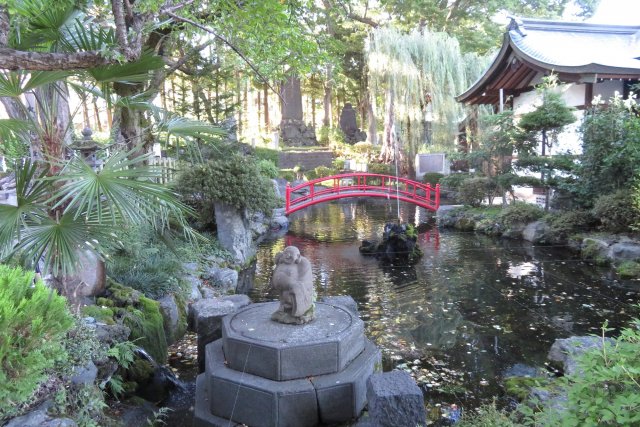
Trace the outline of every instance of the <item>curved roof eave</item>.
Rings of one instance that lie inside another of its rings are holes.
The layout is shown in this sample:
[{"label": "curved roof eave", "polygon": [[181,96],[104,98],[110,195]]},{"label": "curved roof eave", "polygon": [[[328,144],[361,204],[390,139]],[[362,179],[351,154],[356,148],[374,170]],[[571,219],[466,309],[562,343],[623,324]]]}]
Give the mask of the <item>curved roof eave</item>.
[{"label": "curved roof eave", "polygon": [[509,56],[509,51],[511,47],[509,33],[505,32],[501,48],[493,62],[477,80],[463,93],[454,98],[459,102],[464,102],[469,98],[478,92],[481,91],[484,86],[492,77],[494,73],[505,58]]},{"label": "curved roof eave", "polygon": [[535,58],[524,51],[509,37],[509,45],[519,59],[537,68],[560,73],[575,74],[587,73],[588,74],[616,74],[625,75],[629,74],[636,75],[640,75],[640,68],[625,68],[617,67],[595,63],[590,63],[577,66],[563,66],[561,65],[548,63]]}]

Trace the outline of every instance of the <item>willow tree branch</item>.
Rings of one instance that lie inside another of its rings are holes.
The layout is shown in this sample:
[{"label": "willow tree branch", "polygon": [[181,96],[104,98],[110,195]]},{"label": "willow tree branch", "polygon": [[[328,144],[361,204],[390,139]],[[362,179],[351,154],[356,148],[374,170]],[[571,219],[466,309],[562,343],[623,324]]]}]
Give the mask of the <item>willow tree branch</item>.
[{"label": "willow tree branch", "polygon": [[281,97],[280,93],[270,84],[268,80],[257,68],[243,53],[243,52],[228,40],[220,35],[212,29],[188,18],[181,17],[172,12],[166,12],[167,15],[177,21],[186,23],[194,26],[212,35],[222,42],[234,51],[256,74],[263,83],[267,85],[268,88]]}]

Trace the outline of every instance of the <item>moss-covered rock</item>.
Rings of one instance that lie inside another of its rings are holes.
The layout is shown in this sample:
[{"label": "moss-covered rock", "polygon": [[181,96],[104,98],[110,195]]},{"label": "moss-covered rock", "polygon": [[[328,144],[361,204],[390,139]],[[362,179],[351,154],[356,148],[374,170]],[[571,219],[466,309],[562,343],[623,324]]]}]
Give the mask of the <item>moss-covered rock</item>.
[{"label": "moss-covered rock", "polygon": [[116,324],[114,317],[114,311],[110,308],[105,306],[97,305],[90,305],[82,308],[82,312],[83,316],[88,317],[92,317],[97,321],[108,325],[112,325]]},{"label": "moss-covered rock", "polygon": [[532,388],[546,388],[552,386],[552,379],[545,377],[510,377],[505,379],[504,384],[505,391],[507,395],[515,397],[521,401],[525,400],[530,395]]},{"label": "moss-covered rock", "polygon": [[164,321],[160,311],[159,303],[146,297],[140,296],[138,304],[129,307],[128,313],[123,319],[123,323],[131,329],[130,340],[135,342],[147,351],[160,365],[166,362],[168,346],[164,329]]},{"label": "moss-covered rock", "polygon": [[640,263],[633,261],[626,261],[616,266],[616,271],[619,276],[623,279],[627,279],[640,278]]}]

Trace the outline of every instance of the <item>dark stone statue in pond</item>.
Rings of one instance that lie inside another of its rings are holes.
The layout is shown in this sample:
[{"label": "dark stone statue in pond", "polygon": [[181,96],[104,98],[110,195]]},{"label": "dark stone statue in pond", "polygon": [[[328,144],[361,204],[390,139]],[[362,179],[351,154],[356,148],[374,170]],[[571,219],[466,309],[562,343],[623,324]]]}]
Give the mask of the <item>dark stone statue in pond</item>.
[{"label": "dark stone statue in pond", "polygon": [[364,240],[359,249],[363,255],[374,255],[380,259],[391,262],[398,260],[405,262],[416,262],[422,256],[422,252],[420,248],[417,244],[417,232],[413,226],[405,224],[387,223],[384,228],[383,237],[381,242]]},{"label": "dark stone statue in pond", "polygon": [[280,305],[277,311],[273,313],[271,319],[280,323],[295,324],[303,324],[312,321],[315,317],[315,295],[310,261],[301,255],[299,249],[293,246],[289,246],[275,256],[276,267],[273,273],[271,283],[272,287],[280,292]]}]

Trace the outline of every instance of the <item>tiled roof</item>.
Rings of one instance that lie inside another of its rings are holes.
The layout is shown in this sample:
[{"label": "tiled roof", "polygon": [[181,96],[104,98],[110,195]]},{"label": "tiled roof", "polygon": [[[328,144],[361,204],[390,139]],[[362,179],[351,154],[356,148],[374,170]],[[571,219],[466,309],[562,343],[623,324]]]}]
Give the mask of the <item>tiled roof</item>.
[{"label": "tiled roof", "polygon": [[531,19],[521,19],[513,18],[508,28],[510,40],[514,48],[534,61],[547,65],[551,68],[569,71],[574,68],[576,72],[589,72],[593,73],[615,71],[612,69],[624,69],[640,71],[640,60],[636,59],[640,54],[640,26],[619,26],[573,22],[566,22]]},{"label": "tiled roof", "polygon": [[565,81],[595,81],[598,77],[640,79],[640,26],[625,26],[519,18],[512,17],[504,36],[502,47],[489,67],[470,88],[456,98],[460,102],[475,104],[488,104],[497,102],[500,88],[506,91],[526,91],[537,73],[555,72]]}]

